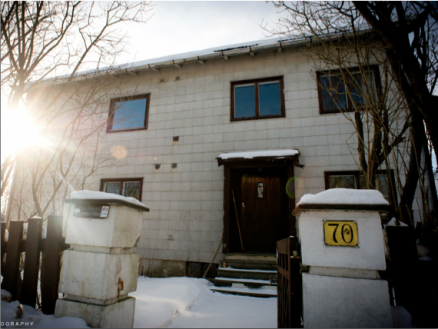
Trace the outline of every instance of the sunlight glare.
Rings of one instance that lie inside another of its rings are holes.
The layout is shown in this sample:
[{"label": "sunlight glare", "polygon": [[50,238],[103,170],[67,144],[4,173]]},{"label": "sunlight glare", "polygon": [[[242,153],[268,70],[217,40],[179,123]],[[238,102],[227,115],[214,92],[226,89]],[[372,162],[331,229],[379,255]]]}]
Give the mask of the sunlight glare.
[{"label": "sunlight glare", "polygon": [[2,160],[12,153],[28,150],[27,149],[32,146],[42,146],[45,144],[44,140],[40,135],[38,131],[37,126],[28,112],[24,104],[21,102],[16,110],[3,109],[1,115],[1,150]]}]

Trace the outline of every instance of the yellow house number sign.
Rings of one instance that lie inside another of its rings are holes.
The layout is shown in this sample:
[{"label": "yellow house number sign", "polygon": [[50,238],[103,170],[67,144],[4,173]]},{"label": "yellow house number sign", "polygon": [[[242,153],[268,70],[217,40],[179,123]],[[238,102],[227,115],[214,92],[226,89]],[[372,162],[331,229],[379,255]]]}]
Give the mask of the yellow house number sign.
[{"label": "yellow house number sign", "polygon": [[333,246],[345,246],[354,247],[358,245],[358,231],[357,224],[352,221],[333,221],[324,221],[324,241],[326,245]]}]

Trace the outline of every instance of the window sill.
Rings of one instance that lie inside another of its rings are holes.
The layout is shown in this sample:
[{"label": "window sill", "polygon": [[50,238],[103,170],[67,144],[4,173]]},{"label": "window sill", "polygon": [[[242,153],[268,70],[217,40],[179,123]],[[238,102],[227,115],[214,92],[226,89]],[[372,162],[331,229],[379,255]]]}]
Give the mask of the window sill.
[{"label": "window sill", "polygon": [[120,130],[108,130],[105,132],[109,133],[112,133],[127,132],[143,130],[147,130],[147,127],[143,127],[141,128],[126,129]]},{"label": "window sill", "polygon": [[238,121],[247,121],[258,120],[271,119],[280,118],[284,118],[287,116],[285,115],[275,115],[271,116],[255,117],[235,118],[231,118],[230,120],[231,122]]}]

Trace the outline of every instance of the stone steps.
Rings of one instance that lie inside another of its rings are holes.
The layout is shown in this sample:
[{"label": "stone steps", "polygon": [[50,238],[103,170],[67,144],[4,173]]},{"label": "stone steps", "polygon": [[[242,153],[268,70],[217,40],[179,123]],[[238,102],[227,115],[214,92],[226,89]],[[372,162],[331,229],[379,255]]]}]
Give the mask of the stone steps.
[{"label": "stone steps", "polygon": [[249,269],[245,269],[228,267],[226,268],[218,268],[217,273],[218,277],[224,277],[240,279],[248,278],[260,280],[276,280],[277,276],[277,271],[271,270]]},{"label": "stone steps", "polygon": [[276,256],[264,254],[226,254],[217,271],[217,277],[209,280],[216,285],[210,289],[213,291],[222,293],[256,297],[276,297],[277,293],[276,288],[277,275],[276,266]]},{"label": "stone steps", "polygon": [[237,295],[263,298],[276,297],[277,295],[277,291],[275,290],[263,289],[264,288],[254,289],[247,288],[227,287],[212,287],[211,290],[215,292],[219,292],[221,293]]}]

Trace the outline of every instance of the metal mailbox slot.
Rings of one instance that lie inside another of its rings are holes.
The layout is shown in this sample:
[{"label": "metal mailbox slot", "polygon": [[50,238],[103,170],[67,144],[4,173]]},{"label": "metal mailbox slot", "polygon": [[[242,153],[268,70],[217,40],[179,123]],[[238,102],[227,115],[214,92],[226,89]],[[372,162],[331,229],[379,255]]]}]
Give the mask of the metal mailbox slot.
[{"label": "metal mailbox slot", "polygon": [[76,205],[73,213],[74,217],[83,218],[102,219],[106,219],[108,216],[109,211],[110,207],[109,205],[87,204],[83,204],[79,205]]}]

